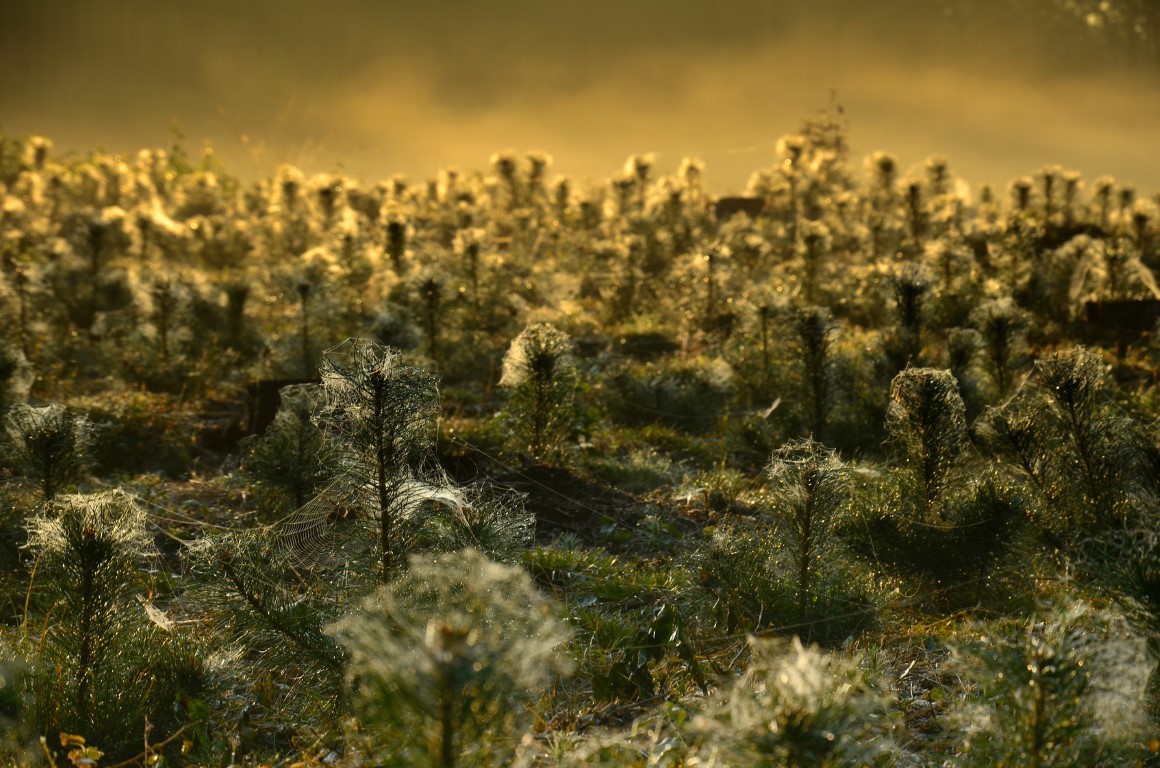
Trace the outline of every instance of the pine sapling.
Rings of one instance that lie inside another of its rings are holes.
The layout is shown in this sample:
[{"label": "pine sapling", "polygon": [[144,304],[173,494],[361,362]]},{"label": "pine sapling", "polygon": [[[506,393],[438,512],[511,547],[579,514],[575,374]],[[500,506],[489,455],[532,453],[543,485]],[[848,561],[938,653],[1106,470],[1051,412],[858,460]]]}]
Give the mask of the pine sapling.
[{"label": "pine sapling", "polygon": [[897,374],[891,385],[886,427],[896,460],[911,476],[917,485],[922,520],[929,521],[937,519],[938,504],[945,492],[967,446],[967,428],[964,405],[955,379],[950,371],[925,368],[911,368]]},{"label": "pine sapling", "polygon": [[154,551],[144,512],[132,497],[118,490],[92,494],[63,495],[27,521],[28,546],[38,558],[34,587],[49,601],[44,617],[29,617],[46,627],[38,639],[33,674],[37,723],[43,734],[58,730],[82,734],[114,754],[134,753],[147,721],[159,726],[172,725],[175,699],[190,692],[182,687],[200,685],[200,663],[186,651],[175,658],[171,651],[183,642],[162,612],[147,603],[144,612],[139,604],[149,595],[140,571]]},{"label": "pine sapling", "polygon": [[500,384],[510,391],[509,402],[505,410],[514,421],[532,457],[538,460],[559,452],[572,424],[572,414],[577,386],[577,373],[571,355],[571,341],[567,334],[546,323],[528,325],[513,341],[505,357]]},{"label": "pine sapling", "polygon": [[377,522],[383,582],[392,578],[400,517],[410,505],[409,491],[423,471],[434,450],[434,426],[438,411],[437,378],[432,374],[404,364],[398,352],[372,342],[349,341],[325,353],[321,371],[327,404],[319,418],[325,430],[331,433],[334,445],[343,447],[342,461],[347,467],[346,478]]},{"label": "pine sapling", "polygon": [[1014,382],[1015,372],[1022,358],[1022,338],[1028,323],[1026,314],[1016,306],[1013,300],[1008,297],[984,302],[972,313],[972,319],[980,334],[999,398],[1007,397]]},{"label": "pine sapling", "polygon": [[335,452],[327,437],[314,422],[314,415],[322,406],[322,389],[316,385],[295,385],[282,388],[279,392],[281,406],[264,435],[247,437],[240,447],[244,453],[243,469],[261,482],[280,488],[289,493],[295,508],[301,508],[317,490],[336,474]]},{"label": "pine sapling", "polygon": [[792,441],[774,452],[765,472],[772,495],[772,504],[796,571],[797,621],[807,621],[814,594],[814,581],[831,549],[839,516],[849,497],[849,475],[845,466],[834,451],[811,439]]},{"label": "pine sapling", "polygon": [[18,464],[38,484],[44,501],[51,501],[63,488],[82,480],[90,464],[90,452],[93,444],[92,425],[85,417],[71,414],[66,407],[58,403],[42,406],[16,404],[10,409],[5,419],[6,430]]},{"label": "pine sapling", "polygon": [[474,549],[427,559],[413,558],[405,574],[388,587],[384,587],[330,629],[351,656],[348,677],[354,708],[380,765],[432,767],[509,765],[529,719],[525,713],[551,679],[558,648],[568,637],[550,602],[537,590],[524,569],[491,562]]}]

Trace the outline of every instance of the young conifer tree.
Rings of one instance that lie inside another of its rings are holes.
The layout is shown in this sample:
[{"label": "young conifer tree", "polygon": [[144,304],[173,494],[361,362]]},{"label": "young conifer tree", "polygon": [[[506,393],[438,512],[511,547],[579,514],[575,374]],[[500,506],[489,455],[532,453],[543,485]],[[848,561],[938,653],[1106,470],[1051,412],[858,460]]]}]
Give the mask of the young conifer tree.
[{"label": "young conifer tree", "polygon": [[400,353],[372,342],[351,340],[325,353],[321,370],[326,402],[319,421],[343,453],[339,460],[344,470],[343,477],[355,493],[359,503],[377,523],[382,579],[385,583],[393,574],[403,518],[413,507],[413,492],[422,484],[423,473],[433,471],[435,421],[438,414],[437,378],[431,373],[403,364]]},{"label": "young conifer tree", "polygon": [[1137,423],[1116,408],[1106,389],[1104,362],[1097,353],[1079,346],[1038,360],[1025,384],[1006,403],[984,412],[978,432],[985,442],[1024,478],[1037,497],[1035,518],[1045,532],[1077,543],[1091,533],[1135,524],[1160,510],[1160,483],[1154,470],[1155,448]]},{"label": "young conifer tree", "polygon": [[313,421],[314,414],[322,405],[322,389],[316,385],[293,385],[280,390],[281,405],[273,421],[262,436],[252,436],[245,439],[240,447],[244,451],[243,469],[262,483],[283,490],[289,497],[295,508],[301,508],[316,492],[336,474],[335,450],[329,439]]},{"label": "young conifer tree", "polygon": [[512,421],[532,458],[540,460],[561,454],[562,444],[573,426],[575,397],[578,384],[577,372],[571,354],[571,341],[567,334],[548,323],[536,323],[528,326],[514,339],[504,359],[501,383],[510,393],[505,413]]},{"label": "young conifer tree", "polygon": [[995,386],[995,394],[999,400],[1009,394],[1015,381],[1015,376],[1023,361],[1023,339],[1028,322],[1026,314],[1009,298],[991,300],[980,304],[972,314],[972,319],[979,331]]},{"label": "young conifer tree", "polygon": [[469,549],[428,559],[414,557],[404,575],[366,600],[360,608],[332,626],[330,630],[351,656],[348,678],[354,710],[379,765],[431,767],[509,765],[531,720],[529,709],[541,695],[552,674],[558,648],[568,637],[550,601],[540,594],[523,568],[493,563],[476,550]]},{"label": "young conifer tree", "polygon": [[773,506],[794,567],[796,582],[797,621],[805,622],[809,616],[818,580],[825,568],[826,557],[833,556],[835,532],[841,512],[850,494],[848,470],[834,451],[810,438],[791,442],[774,452],[766,469],[766,475],[773,497]]},{"label": "young conifer tree", "polygon": [[892,381],[887,416],[887,429],[897,463],[909,474],[917,493],[919,516],[928,522],[939,517],[938,506],[968,444],[965,409],[956,380],[950,371],[924,368],[913,368],[900,372]]},{"label": "young conifer tree", "polygon": [[726,693],[710,702],[707,713],[693,721],[692,730],[697,738],[697,751],[709,765],[750,765],[831,767],[888,763],[895,746],[877,724],[885,718],[886,700],[852,661],[805,646],[795,637],[790,641],[752,638],[749,642],[753,657],[747,673],[735,680]]},{"label": "young conifer tree", "polygon": [[809,306],[796,310],[793,315],[793,328],[796,336],[798,357],[801,369],[803,398],[807,406],[809,434],[815,441],[823,439],[833,401],[834,367],[833,346],[836,329],[829,310],[822,307]]},{"label": "young conifer tree", "polygon": [[46,629],[28,642],[36,644],[27,658],[33,659],[32,683],[36,723],[42,734],[78,733],[109,753],[122,756],[136,753],[147,721],[166,729],[174,724],[174,704],[183,683],[196,686],[201,674],[197,658],[185,652],[190,646],[160,611],[140,608],[149,591],[139,571],[154,550],[144,512],[132,497],[119,490],[99,493],[57,496],[49,508],[27,520],[28,546],[39,559],[34,577],[38,595],[47,601],[44,617],[28,617]]},{"label": "young conifer tree", "polygon": [[1079,602],[1044,606],[1042,612],[1006,632],[1000,630],[957,644],[955,651],[969,686],[977,691],[979,698],[956,713],[966,739],[961,755],[964,766],[1021,765],[1029,768],[1139,764],[1147,748],[1149,724],[1144,707],[1145,685],[1154,665],[1141,640],[1128,633],[1121,618]]},{"label": "young conifer tree", "polygon": [[874,513],[881,538],[879,551],[883,556],[941,580],[958,580],[989,565],[1009,540],[1009,527],[1022,515],[1022,502],[999,474],[971,460],[964,406],[957,381],[950,371],[913,367],[899,373],[893,381],[886,425],[895,465],[879,487],[879,505]]},{"label": "young conifer tree", "polygon": [[44,501],[51,501],[60,491],[82,479],[89,466],[92,443],[92,424],[84,417],[70,413],[66,407],[56,402],[43,406],[15,404],[5,418],[5,426],[17,463],[38,486]]}]

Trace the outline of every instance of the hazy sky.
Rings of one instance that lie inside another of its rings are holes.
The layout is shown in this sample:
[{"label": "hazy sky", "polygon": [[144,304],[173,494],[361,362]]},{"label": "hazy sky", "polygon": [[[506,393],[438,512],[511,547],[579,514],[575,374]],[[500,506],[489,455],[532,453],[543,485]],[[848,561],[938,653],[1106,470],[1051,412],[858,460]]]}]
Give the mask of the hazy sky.
[{"label": "hazy sky", "polygon": [[719,192],[740,191],[751,172],[772,162],[774,142],[828,102],[832,89],[845,109],[855,160],[878,148],[895,152],[907,167],[940,152],[968,183],[1002,183],[1054,161],[1092,177],[1106,173],[1137,184],[1143,192],[1160,191],[1160,71],[1119,66],[1122,54],[1052,8],[1053,0],[717,0],[430,0],[426,3],[379,0],[0,0],[0,130],[10,135],[47,134],[62,149],[123,151],[170,144],[175,124],[193,151],[209,139],[229,169],[251,177],[287,160],[309,171],[342,170],[371,182],[400,171],[415,180],[433,177],[442,166],[481,170],[496,149],[545,150],[555,156],[555,172],[597,180],[617,171],[630,153],[656,151],[660,171],[672,170],[686,154],[704,158],[710,187]]}]

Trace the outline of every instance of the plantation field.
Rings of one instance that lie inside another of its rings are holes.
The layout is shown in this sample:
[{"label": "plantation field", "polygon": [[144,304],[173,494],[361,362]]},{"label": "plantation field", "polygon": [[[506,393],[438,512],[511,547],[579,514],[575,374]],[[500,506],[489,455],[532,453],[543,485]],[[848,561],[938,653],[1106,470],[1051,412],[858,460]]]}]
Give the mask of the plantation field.
[{"label": "plantation field", "polygon": [[1160,759],[1160,432],[1158,428],[1160,195],[1051,165],[976,195],[943,156],[909,176],[889,152],[851,158],[841,113],[824,109],[784,138],[741,197],[712,196],[694,157],[668,169],[641,153],[605,182],[585,185],[555,175],[546,153],[498,151],[484,170],[445,170],[432,180],[306,174],[291,165],[253,183],[179,145],[127,155],[59,155],[48,138],[0,136],[0,410],[0,760],[5,765],[383,766],[1150,765]]}]

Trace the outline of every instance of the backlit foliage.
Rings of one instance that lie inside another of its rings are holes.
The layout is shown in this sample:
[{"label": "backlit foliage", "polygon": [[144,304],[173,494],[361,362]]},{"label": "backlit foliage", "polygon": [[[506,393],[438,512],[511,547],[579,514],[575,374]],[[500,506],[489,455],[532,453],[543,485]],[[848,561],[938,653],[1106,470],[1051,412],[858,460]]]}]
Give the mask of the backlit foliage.
[{"label": "backlit foliage", "polygon": [[[1160,698],[1152,672],[1160,602],[1155,529],[1160,518],[1160,450],[1156,431],[1157,201],[1119,181],[1046,165],[1002,187],[972,190],[950,159],[936,154],[910,167],[888,151],[853,161],[842,110],[834,103],[772,144],[743,198],[713,196],[703,161],[636,152],[608,178],[588,183],[557,175],[546,152],[499,151],[479,169],[443,168],[434,178],[370,180],[285,166],[252,182],[232,177],[211,152],[192,157],[178,144],[129,156],[59,154],[47,139],[0,137],[0,367],[8,451],[0,459],[0,724],[19,724],[0,749],[25,761],[40,734],[64,750],[50,759],[152,765],[756,765],[1131,764],[1144,759]],[[241,436],[265,416],[262,387],[281,388],[280,410],[262,436]]]}]

